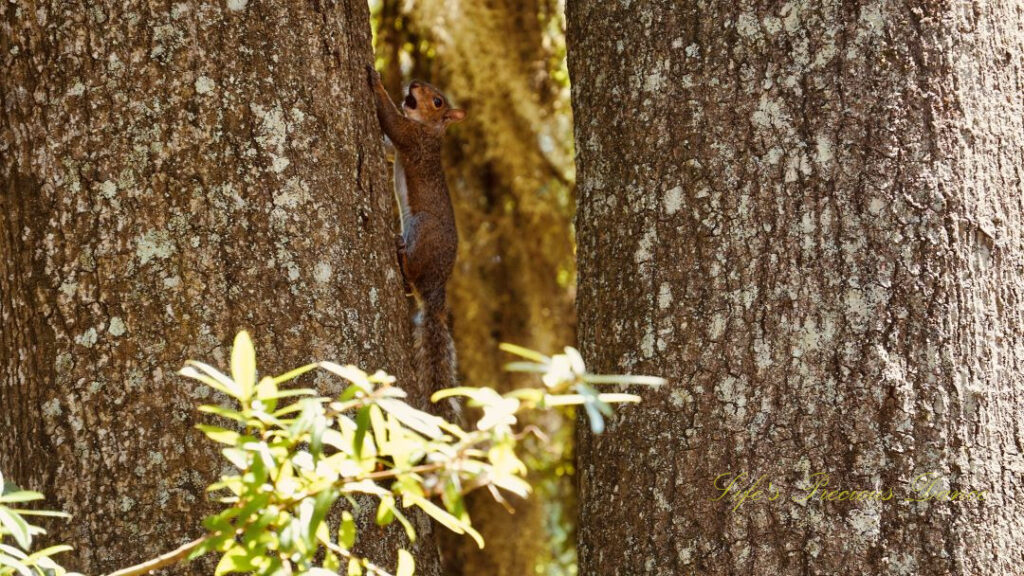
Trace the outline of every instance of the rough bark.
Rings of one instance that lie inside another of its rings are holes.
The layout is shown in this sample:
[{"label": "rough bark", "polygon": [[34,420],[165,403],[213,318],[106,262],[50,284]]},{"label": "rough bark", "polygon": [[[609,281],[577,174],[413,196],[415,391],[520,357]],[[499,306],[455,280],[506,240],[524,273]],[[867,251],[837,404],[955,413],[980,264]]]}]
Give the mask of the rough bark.
[{"label": "rough bark", "polygon": [[[212,509],[203,490],[225,465],[216,449],[195,430],[197,403],[215,401],[208,390],[174,374],[187,358],[225,366],[233,333],[243,328],[252,331],[263,373],[275,373],[321,358],[386,369],[410,384],[408,324],[393,248],[393,199],[363,67],[372,60],[366,2],[306,3],[219,2],[125,3],[86,6],[60,2],[0,3],[0,175],[0,466],[21,485],[50,494],[53,506],[74,514],[73,522],[52,524],[52,538],[76,546],[74,567],[94,574],[152,557],[201,534],[201,517]],[[399,538],[365,536],[368,552],[390,563]],[[428,529],[417,561],[423,573],[438,573]],[[330,394],[340,389],[337,382],[321,377],[307,382]]]},{"label": "rough bark", "polygon": [[[672,382],[620,416],[603,436],[580,433],[580,574],[1014,574],[1024,562],[1022,315],[1024,114],[1024,13],[1016,2],[648,2],[578,1],[568,5],[568,40],[577,143],[580,342],[593,369],[662,374]],[[915,477],[937,472],[942,489],[988,490],[988,501],[912,502]],[[893,491],[890,501],[792,501],[807,495],[817,472],[830,474],[829,489]],[[714,501],[718,474],[750,474],[743,488],[765,474],[759,501]]]}]

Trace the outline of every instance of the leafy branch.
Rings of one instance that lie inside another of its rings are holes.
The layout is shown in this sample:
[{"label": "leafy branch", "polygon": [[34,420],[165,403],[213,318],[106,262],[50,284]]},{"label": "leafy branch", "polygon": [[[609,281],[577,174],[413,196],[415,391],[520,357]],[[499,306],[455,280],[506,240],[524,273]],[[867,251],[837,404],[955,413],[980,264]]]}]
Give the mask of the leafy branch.
[{"label": "leafy branch", "polygon": [[[81,576],[75,573],[69,573],[52,558],[56,554],[73,549],[66,545],[51,546],[34,552],[30,551],[34,537],[45,534],[45,529],[27,522],[26,516],[52,517],[67,518],[67,514],[60,512],[15,508],[11,506],[41,500],[45,497],[40,492],[21,490],[12,483],[6,482],[0,472],[0,576],[10,576],[16,574],[23,576],[45,575],[62,576]],[[3,543],[8,537],[13,538],[15,546]]]},{"label": "leafy branch", "polygon": [[[407,404],[405,391],[394,385],[395,379],[381,370],[370,375],[354,366],[323,362],[303,366],[279,376],[258,378],[255,351],[247,332],[237,334],[231,354],[230,376],[202,362],[189,361],[180,373],[225,394],[233,405],[202,405],[198,410],[221,419],[221,425],[203,424],[196,426],[213,441],[223,445],[221,453],[235,469],[207,488],[226,507],[203,521],[206,535],[158,558],[114,573],[109,576],[134,576],[208,553],[221,555],[214,576],[230,573],[330,575],[411,576],[416,568],[411,553],[398,549],[394,574],[355,553],[357,496],[369,496],[376,506],[375,523],[385,526],[399,521],[411,542],[418,536],[404,511],[416,507],[453,532],[470,536],[482,548],[485,541],[473,527],[462,498],[471,491],[485,488],[504,505],[503,491],[525,498],[532,488],[525,478],[527,468],[517,453],[522,436],[514,431],[523,412],[582,405],[594,432],[602,432],[612,404],[640,401],[635,394],[598,392],[600,385],[660,385],[659,377],[590,375],[580,354],[571,347],[552,358],[514,345],[501,346],[521,359],[507,364],[505,369],[539,374],[542,385],[501,394],[491,388],[461,387],[437,392],[432,401],[458,396],[482,410],[483,417],[470,430]],[[54,547],[28,555],[32,535],[41,532],[1,505],[42,495],[20,491],[0,496],[0,536],[13,534],[22,550],[0,544],[0,576],[44,574],[44,569],[65,575],[49,556],[69,547]],[[285,389],[281,386],[313,370],[324,370],[341,378],[348,384],[337,398],[325,398],[308,388]],[[335,528],[326,519],[332,511],[341,519]]]}]

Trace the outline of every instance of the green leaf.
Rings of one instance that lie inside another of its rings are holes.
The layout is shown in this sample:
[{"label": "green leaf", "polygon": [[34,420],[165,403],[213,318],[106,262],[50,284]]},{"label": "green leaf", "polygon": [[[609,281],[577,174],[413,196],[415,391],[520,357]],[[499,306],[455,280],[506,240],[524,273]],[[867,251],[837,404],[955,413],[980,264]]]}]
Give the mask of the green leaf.
[{"label": "green leaf", "polygon": [[[579,405],[588,402],[588,397],[581,394],[563,394],[559,395],[547,395],[544,400],[544,405],[550,407],[573,405]],[[641,397],[636,395],[617,393],[604,393],[592,397],[602,402],[609,403],[637,403],[641,401]]]},{"label": "green leaf", "polygon": [[278,376],[273,377],[272,380],[276,385],[289,381],[317,368],[319,364],[315,363],[311,363]]},{"label": "green leaf", "polygon": [[414,559],[410,553],[404,549],[400,549],[398,552],[398,556],[397,567],[395,576],[413,576],[415,567]]},{"label": "green leaf", "polygon": [[[0,553],[0,566],[7,566],[15,570],[23,576],[35,576],[27,566],[17,559],[4,553]],[[5,573],[5,571],[0,571],[0,573]]]},{"label": "green leaf", "polygon": [[23,560],[28,557],[26,553],[11,546],[3,544],[4,543],[0,542],[0,553],[5,553],[14,558],[19,560]]},{"label": "green leaf", "polygon": [[569,360],[573,371],[577,374],[584,374],[587,372],[585,363],[581,355],[578,350],[570,346],[564,347],[564,354]]},{"label": "green leaf", "polygon": [[55,545],[37,551],[33,553],[26,558],[27,561],[34,561],[63,552],[74,550],[70,545]]},{"label": "green leaf", "polygon": [[366,406],[357,411],[356,423],[357,427],[354,436],[352,449],[357,459],[362,459],[362,455],[366,433],[370,425],[370,406]]},{"label": "green leaf", "polygon": [[530,483],[518,477],[510,475],[494,476],[491,481],[496,486],[514,494],[522,498],[527,498],[532,489]]},{"label": "green leaf", "polygon": [[348,482],[342,485],[342,489],[348,493],[365,493],[380,497],[391,494],[390,492],[374,482],[370,480],[360,480],[362,481]]},{"label": "green leaf", "polygon": [[234,544],[234,532],[225,532],[211,535],[192,551],[188,556],[187,560],[194,560],[210,552],[219,550],[226,549],[225,545],[230,541],[231,546]]},{"label": "green leaf", "polygon": [[594,401],[584,401],[583,405],[587,414],[592,432],[596,434],[600,434],[604,431],[605,425],[604,420]]},{"label": "green leaf", "polygon": [[215,570],[215,576],[219,576],[230,573],[251,572],[255,569],[252,554],[244,548],[236,545],[227,550],[223,555]]},{"label": "green leaf", "polygon": [[377,394],[379,397],[392,398],[407,398],[408,394],[402,389],[397,387],[387,386],[378,389]]},{"label": "green leaf", "polygon": [[32,491],[15,491],[17,492],[6,493],[2,496],[0,496],[0,503],[16,503],[34,501],[43,499],[44,495],[38,492]]},{"label": "green leaf", "polygon": [[39,516],[63,518],[71,518],[70,514],[64,512],[41,510],[17,510],[18,513],[23,516]]},{"label": "green leaf", "polygon": [[651,376],[633,375],[594,375],[588,374],[583,377],[584,381],[591,384],[614,384],[629,385],[627,384],[654,386],[662,386],[668,382],[663,378]]},{"label": "green leaf", "polygon": [[313,512],[311,519],[309,540],[311,543],[315,540],[314,536],[324,520],[334,503],[340,495],[334,489],[320,491],[321,492],[315,496]]},{"label": "green leaf", "polygon": [[[280,390],[268,398],[273,399],[279,399],[302,396],[317,396],[317,390],[306,388],[302,388],[300,389],[294,389]],[[320,402],[324,401],[327,399],[320,398],[313,400]]]},{"label": "green leaf", "polygon": [[540,353],[523,347],[508,343],[501,343],[498,347],[502,350],[534,361],[542,364],[546,364],[550,362],[550,358]]},{"label": "green leaf", "polygon": [[300,502],[292,529],[296,531],[298,536],[295,540],[300,550],[311,550],[314,546],[316,531],[318,526],[314,524],[313,520],[315,504],[312,498],[305,498]]},{"label": "green leaf", "polygon": [[378,521],[382,516],[381,510],[386,510],[385,515],[389,514],[398,519],[404,529],[411,543],[416,540],[416,533],[411,523],[408,519],[401,511],[397,509],[394,498],[389,495],[381,497],[380,509],[378,509],[377,517]]},{"label": "green leaf", "polygon": [[224,407],[213,405],[202,405],[197,409],[201,412],[213,414],[228,419],[241,423],[245,423],[249,420],[244,414]]},{"label": "green leaf", "polygon": [[231,525],[231,521],[240,514],[241,509],[236,507],[231,507],[217,514],[209,516],[203,519],[202,524],[204,528],[211,532],[230,531]]},{"label": "green leaf", "polygon": [[247,403],[251,398],[256,384],[256,362],[254,346],[247,332],[242,330],[236,335],[232,349],[231,362],[231,370],[232,378],[239,388],[241,394],[239,398],[243,403]]},{"label": "green leaf", "polygon": [[390,398],[382,398],[377,401],[377,405],[397,419],[406,426],[432,439],[438,439],[442,434],[439,424],[442,419],[413,408],[401,400]]},{"label": "green leaf", "polygon": [[352,365],[348,365],[342,366],[332,362],[320,362],[319,366],[344,378],[361,389],[368,394],[373,392],[374,386],[366,373],[357,367]]},{"label": "green leaf", "polygon": [[384,501],[382,500],[378,507],[376,515],[376,523],[380,526],[386,526],[393,522],[395,517],[394,512],[394,508],[390,506],[386,506]]},{"label": "green leaf", "polygon": [[347,576],[362,576],[362,568],[359,561],[355,558],[351,558],[348,564],[347,572]]},{"label": "green leaf", "polygon": [[297,438],[309,431],[313,424],[317,415],[323,408],[317,403],[309,399],[305,399],[298,401],[301,407],[301,411],[298,417],[294,419],[289,429],[291,436]]},{"label": "green leaf", "polygon": [[234,466],[240,470],[246,470],[249,466],[249,453],[243,450],[233,447],[223,448],[222,453],[229,462],[231,462]]},{"label": "green leaf", "polygon": [[276,382],[271,377],[263,377],[256,386],[255,392],[256,398],[262,405],[262,409],[269,412],[276,410],[278,389]]},{"label": "green leaf", "polygon": [[380,407],[372,404],[369,412],[374,441],[378,449],[382,453],[386,453],[388,446],[387,425]]},{"label": "green leaf", "polygon": [[434,402],[447,398],[455,396],[464,396],[470,398],[470,406],[480,406],[502,402],[504,399],[498,392],[491,388],[485,387],[476,388],[472,387],[458,387],[441,390],[431,396],[431,400]]},{"label": "green leaf", "polygon": [[[283,429],[287,427],[284,422],[275,416],[262,411],[258,411],[253,414],[254,418],[263,424],[270,427]],[[277,411],[275,414],[279,415],[289,409],[287,408]]]},{"label": "green leaf", "polygon": [[331,551],[327,550],[325,553],[323,564],[324,568],[336,574],[340,571],[341,566],[338,556]]},{"label": "green leaf", "polygon": [[258,457],[253,459],[252,471],[256,475],[257,483],[262,484],[266,475],[273,474],[277,469],[277,463],[268,445],[264,442],[256,442],[254,441],[245,443],[240,447],[244,450],[256,453]]},{"label": "green leaf", "polygon": [[242,535],[242,541],[247,544],[267,537],[273,531],[268,531],[267,527],[276,522],[279,522],[284,515],[282,512],[274,509],[262,509],[256,521],[251,523],[244,531]]},{"label": "green leaf", "polygon": [[239,441],[242,436],[238,433],[234,431],[225,429],[220,427],[202,424],[199,424],[195,426],[211,439],[217,442],[233,446],[238,445]]},{"label": "green leaf", "polygon": [[323,436],[329,425],[327,419],[324,415],[321,406],[317,404],[317,411],[315,415],[310,433],[309,445],[311,453],[319,459],[323,451]]},{"label": "green leaf", "polygon": [[503,365],[503,370],[511,372],[519,372],[542,373],[547,372],[547,367],[544,365],[531,362],[526,362],[519,361],[515,362],[510,362]]},{"label": "green leaf", "polygon": [[484,542],[482,536],[476,531],[466,522],[455,517],[446,511],[423,497],[413,494],[405,494],[405,500],[417,506],[448,529],[458,534],[469,534],[476,542],[481,549],[484,548]]},{"label": "green leaf", "polygon": [[462,487],[457,475],[452,475],[444,483],[442,495],[442,500],[447,510],[457,517],[461,517],[465,512],[464,503],[462,493]]},{"label": "green leaf", "polygon": [[546,394],[544,390],[535,388],[520,388],[506,392],[505,396],[509,398],[517,398],[524,402],[541,403],[544,399]]},{"label": "green leaf", "polygon": [[[190,361],[189,363],[194,365],[187,365],[180,370],[179,374],[186,377],[201,381],[212,388],[238,400],[240,396],[236,385],[231,381],[214,369],[199,362]],[[221,378],[209,376],[200,372],[201,368],[203,370],[208,369],[219,374]]]},{"label": "green leaf", "polygon": [[22,549],[27,551],[30,548],[32,540],[30,526],[17,512],[4,506],[0,506],[0,526],[7,530],[11,534]]},{"label": "green leaf", "polygon": [[603,393],[597,395],[598,400],[605,403],[637,403],[641,402],[641,397],[637,395],[620,393]]},{"label": "green leaf", "polygon": [[338,536],[339,542],[345,549],[350,549],[354,546],[356,538],[356,526],[354,518],[350,512],[344,511],[342,515],[342,520]]}]

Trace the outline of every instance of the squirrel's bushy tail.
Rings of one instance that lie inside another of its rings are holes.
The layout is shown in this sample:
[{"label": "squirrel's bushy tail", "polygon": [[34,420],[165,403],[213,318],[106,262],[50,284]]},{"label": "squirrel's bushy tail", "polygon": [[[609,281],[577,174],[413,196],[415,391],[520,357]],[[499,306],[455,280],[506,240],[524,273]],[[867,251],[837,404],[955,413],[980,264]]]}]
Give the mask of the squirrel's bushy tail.
[{"label": "squirrel's bushy tail", "polygon": [[[422,295],[421,308],[416,326],[416,342],[419,370],[424,383],[428,388],[428,395],[442,389],[454,387],[456,383],[456,362],[454,345],[448,325],[447,316],[448,312],[445,300],[445,292],[443,288]],[[451,402],[453,413],[449,416],[453,419],[459,417],[457,403]]]}]

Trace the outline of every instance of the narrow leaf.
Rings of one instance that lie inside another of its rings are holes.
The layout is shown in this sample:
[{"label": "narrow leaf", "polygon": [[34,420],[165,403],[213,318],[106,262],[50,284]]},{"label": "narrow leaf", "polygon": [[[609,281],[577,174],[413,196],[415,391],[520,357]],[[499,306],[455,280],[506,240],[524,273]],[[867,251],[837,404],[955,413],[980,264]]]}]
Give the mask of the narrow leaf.
[{"label": "narrow leaf", "polygon": [[583,377],[584,381],[591,384],[620,384],[624,385],[631,384],[637,385],[660,386],[666,384],[667,380],[659,377],[638,375],[594,375],[588,374]]},{"label": "narrow leaf", "polygon": [[22,549],[27,551],[31,545],[32,538],[29,524],[16,512],[4,506],[0,506],[0,526],[2,526],[11,534]]},{"label": "narrow leaf", "polygon": [[476,542],[481,549],[485,546],[482,537],[467,523],[455,517],[435,504],[420,496],[413,494],[406,494],[404,498],[421,509],[448,529],[458,534],[469,534]]},{"label": "narrow leaf", "polygon": [[241,395],[240,400],[247,402],[252,397],[256,382],[256,363],[255,352],[252,341],[246,331],[241,331],[236,335],[232,349],[231,362],[231,368],[232,378],[239,388]]},{"label": "narrow leaf", "polygon": [[503,370],[511,372],[520,372],[543,373],[547,372],[548,368],[544,365],[531,362],[526,362],[519,361],[515,362],[510,362],[503,365]]},{"label": "narrow leaf", "polygon": [[356,526],[354,518],[350,512],[344,511],[342,515],[342,520],[338,535],[339,543],[342,546],[347,549],[351,549],[354,545],[356,538]]},{"label": "narrow leaf", "polygon": [[37,551],[33,553],[26,558],[27,561],[35,561],[42,558],[47,557],[63,552],[74,550],[70,545],[55,545]]},{"label": "narrow leaf", "polygon": [[234,431],[225,429],[220,427],[202,424],[199,424],[195,427],[203,432],[211,439],[217,442],[233,446],[238,444],[239,439],[241,435]]},{"label": "narrow leaf", "polygon": [[187,365],[178,371],[180,375],[200,381],[212,388],[238,400],[238,394],[236,388],[232,382],[226,383],[218,379],[214,378],[202,373],[196,367]]},{"label": "narrow leaf", "polygon": [[599,434],[603,432],[605,427],[604,419],[594,402],[590,401],[585,401],[583,404],[587,414],[592,432],[596,434]]},{"label": "narrow leaf", "polygon": [[523,347],[508,343],[502,343],[498,346],[502,350],[534,361],[539,363],[546,364],[550,362],[550,358],[540,353]]},{"label": "narrow leaf", "polygon": [[280,384],[296,378],[304,374],[317,368],[319,364],[311,363],[278,376],[273,377],[272,379],[275,384]]},{"label": "narrow leaf", "polygon": [[71,518],[70,514],[64,512],[41,510],[18,510],[18,513],[23,516],[39,516],[63,518]]},{"label": "narrow leaf", "polygon": [[399,400],[391,398],[380,398],[377,403],[381,408],[396,418],[404,425],[432,439],[438,439],[443,433],[438,425],[443,419],[418,410]]},{"label": "narrow leaf", "polygon": [[0,503],[14,503],[34,501],[43,499],[44,495],[38,492],[32,491],[18,491],[5,494],[0,497]]}]

